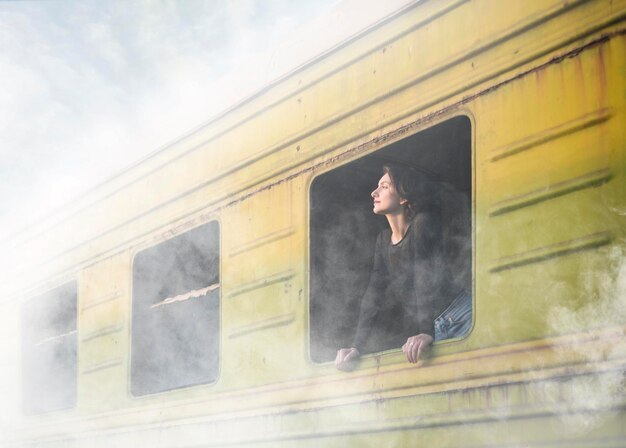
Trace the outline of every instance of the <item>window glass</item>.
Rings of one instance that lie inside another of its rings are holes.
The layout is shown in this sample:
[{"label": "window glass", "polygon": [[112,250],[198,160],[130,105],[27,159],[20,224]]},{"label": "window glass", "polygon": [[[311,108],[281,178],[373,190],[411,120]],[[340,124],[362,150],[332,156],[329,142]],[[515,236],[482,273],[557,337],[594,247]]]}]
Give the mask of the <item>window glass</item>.
[{"label": "window glass", "polygon": [[217,222],[211,222],[141,252],[134,259],[133,272],[132,337],[131,360],[131,392],[137,396],[215,381],[218,375],[220,326],[219,313],[220,282],[219,267],[219,226]]},{"label": "window glass", "polygon": [[43,295],[36,297],[25,303],[22,309],[22,358],[24,411],[28,414],[42,413],[70,408],[76,405],[77,363],[76,349],[77,345],[77,282],[72,282],[63,285]]},{"label": "window glass", "polygon": [[[458,117],[401,140],[367,156],[323,174],[314,179],[310,192],[310,349],[313,360],[319,362],[331,361],[335,358],[338,348],[353,346],[363,307],[364,295],[372,278],[376,242],[379,234],[390,227],[385,216],[374,214],[372,193],[383,175],[383,166],[391,164],[409,168],[415,177],[429,185],[438,205],[432,215],[437,215],[439,250],[437,274],[443,277],[440,282],[449,284],[449,292],[442,293],[443,299],[433,298],[435,310],[439,300],[450,302],[455,294],[465,291],[471,320],[471,130],[468,117]],[[360,349],[361,354],[402,347],[397,341],[389,342],[389,327],[406,318],[406,311],[391,307],[385,310],[387,290],[398,289],[394,294],[401,295],[412,288],[420,293],[419,287],[413,286],[405,288],[390,281],[383,286],[375,319]],[[424,281],[416,278],[424,273],[416,268],[413,285]],[[416,229],[418,238],[422,230]]]}]

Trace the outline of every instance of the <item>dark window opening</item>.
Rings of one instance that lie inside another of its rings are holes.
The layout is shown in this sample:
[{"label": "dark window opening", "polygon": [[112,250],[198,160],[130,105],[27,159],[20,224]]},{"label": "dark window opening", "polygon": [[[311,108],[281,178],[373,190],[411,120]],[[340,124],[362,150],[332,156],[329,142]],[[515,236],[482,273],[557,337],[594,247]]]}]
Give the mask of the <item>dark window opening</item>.
[{"label": "dark window opening", "polygon": [[76,403],[77,370],[77,282],[72,282],[63,285],[24,304],[22,311],[21,324],[23,331],[22,347],[23,401],[24,410],[28,415],[62,410],[74,407]]},{"label": "dark window opening", "polygon": [[[312,183],[310,194],[310,287],[310,347],[312,359],[318,363],[334,360],[338,348],[351,347],[358,324],[361,300],[367,287],[373,264],[375,242],[380,231],[388,227],[385,217],[372,214],[372,193],[382,175],[382,166],[391,163],[410,166],[421,176],[441,186],[442,205],[440,211],[444,237],[446,263],[453,275],[450,281],[471,292],[471,126],[468,117],[457,117],[406,138],[367,156],[318,176]],[[375,337],[362,353],[372,353],[390,348],[376,344]]]},{"label": "dark window opening", "polygon": [[212,382],[217,379],[219,368],[220,308],[219,241],[219,226],[217,222],[211,222],[141,252],[135,258],[133,266],[133,283],[131,369],[131,392],[136,396]]}]

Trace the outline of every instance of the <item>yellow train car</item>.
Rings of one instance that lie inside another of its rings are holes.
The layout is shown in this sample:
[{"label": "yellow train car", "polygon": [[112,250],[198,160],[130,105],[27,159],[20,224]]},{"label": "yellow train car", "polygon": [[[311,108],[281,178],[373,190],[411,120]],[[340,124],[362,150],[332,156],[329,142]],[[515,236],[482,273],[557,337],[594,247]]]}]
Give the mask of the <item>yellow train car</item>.
[{"label": "yellow train car", "polygon": [[[4,243],[3,251],[14,256],[4,270],[0,306],[0,351],[3,361],[0,447],[210,447],[215,446],[324,447],[626,446],[625,342],[626,314],[626,0],[433,0],[414,2],[302,66],[194,132],[112,179],[67,209]],[[399,348],[366,353],[351,373],[334,368],[334,351],[351,338],[379,222],[372,217],[369,194],[377,182],[381,165],[390,161],[409,165],[450,185],[471,204],[471,278],[473,322],[468,336],[435,343],[427,359],[410,365]]]}]

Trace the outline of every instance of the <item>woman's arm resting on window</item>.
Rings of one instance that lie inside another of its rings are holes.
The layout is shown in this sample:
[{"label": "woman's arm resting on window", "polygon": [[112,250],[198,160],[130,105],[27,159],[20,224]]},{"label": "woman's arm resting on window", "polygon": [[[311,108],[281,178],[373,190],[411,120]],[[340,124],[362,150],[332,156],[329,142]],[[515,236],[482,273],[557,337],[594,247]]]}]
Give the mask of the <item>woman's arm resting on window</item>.
[{"label": "woman's arm resting on window", "polygon": [[431,345],[433,341],[433,337],[427,334],[423,333],[418,335],[409,337],[406,342],[402,347],[402,349],[410,363],[415,363],[421,358],[424,353]]},{"label": "woman's arm resting on window", "polygon": [[355,348],[343,348],[338,350],[336,358],[335,363],[336,368],[342,370],[346,371],[350,371],[354,369],[357,360],[360,356],[360,352]]}]

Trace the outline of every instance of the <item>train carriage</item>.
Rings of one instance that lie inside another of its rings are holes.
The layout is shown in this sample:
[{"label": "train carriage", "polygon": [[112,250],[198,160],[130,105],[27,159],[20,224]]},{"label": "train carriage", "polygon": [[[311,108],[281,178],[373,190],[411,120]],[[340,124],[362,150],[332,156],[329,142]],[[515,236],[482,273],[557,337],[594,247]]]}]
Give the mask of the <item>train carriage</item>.
[{"label": "train carriage", "polygon": [[[121,446],[187,447],[212,446],[625,446],[625,375],[626,219],[626,1],[620,0],[432,0],[413,2],[332,48],[35,226],[5,240],[0,321],[0,350],[3,360],[1,447]],[[381,165],[389,161],[407,164],[450,185],[472,205],[468,208],[473,324],[467,336],[435,343],[427,359],[410,365],[399,348],[366,353],[352,372],[339,372],[333,365],[334,351],[351,336],[379,222],[370,216],[369,195]]]}]

